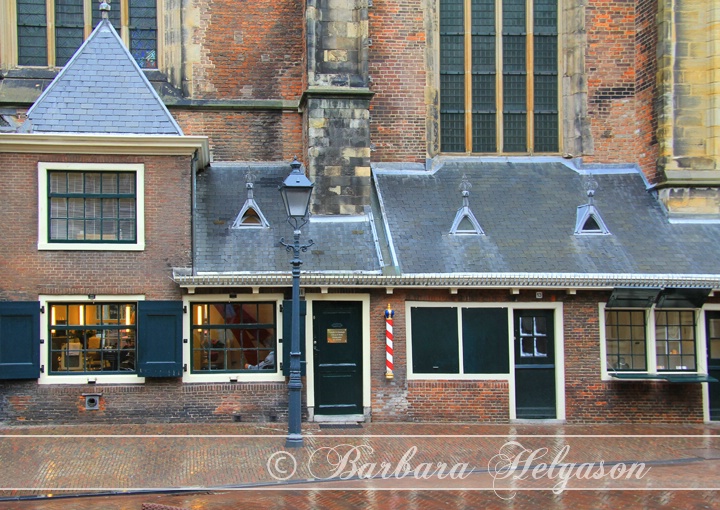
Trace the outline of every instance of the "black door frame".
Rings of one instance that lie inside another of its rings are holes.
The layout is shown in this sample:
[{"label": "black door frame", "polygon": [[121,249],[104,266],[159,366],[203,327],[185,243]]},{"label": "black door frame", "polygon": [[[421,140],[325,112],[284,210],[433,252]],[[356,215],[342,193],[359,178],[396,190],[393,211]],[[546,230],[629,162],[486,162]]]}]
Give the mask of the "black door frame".
[{"label": "black door frame", "polygon": [[306,294],[305,298],[308,304],[306,327],[306,340],[305,351],[307,355],[307,376],[305,380],[307,388],[307,404],[311,422],[314,420],[316,403],[315,372],[314,368],[315,360],[313,340],[315,324],[313,318],[315,312],[314,303],[327,301],[360,302],[362,312],[362,378],[362,401],[363,413],[367,413],[370,408],[370,315],[370,294]]}]

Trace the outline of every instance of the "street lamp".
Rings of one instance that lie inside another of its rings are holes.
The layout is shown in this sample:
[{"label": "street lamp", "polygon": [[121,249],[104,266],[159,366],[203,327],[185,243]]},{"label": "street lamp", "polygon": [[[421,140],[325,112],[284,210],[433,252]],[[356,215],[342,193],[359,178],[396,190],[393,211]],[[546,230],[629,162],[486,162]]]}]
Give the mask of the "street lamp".
[{"label": "street lamp", "polygon": [[292,170],[279,188],[285,206],[288,222],[293,228],[293,243],[286,243],[283,237],[279,243],[284,246],[288,252],[293,252],[292,267],[292,277],[293,281],[292,294],[290,367],[290,375],[288,385],[289,398],[288,411],[288,435],[286,441],[286,447],[300,447],[304,445],[301,430],[301,392],[302,388],[301,371],[299,295],[300,266],[303,262],[300,258],[300,251],[305,251],[315,243],[311,240],[305,245],[300,245],[300,228],[307,223],[310,200],[314,184],[309,180],[301,170],[301,165],[295,157],[291,165]]}]

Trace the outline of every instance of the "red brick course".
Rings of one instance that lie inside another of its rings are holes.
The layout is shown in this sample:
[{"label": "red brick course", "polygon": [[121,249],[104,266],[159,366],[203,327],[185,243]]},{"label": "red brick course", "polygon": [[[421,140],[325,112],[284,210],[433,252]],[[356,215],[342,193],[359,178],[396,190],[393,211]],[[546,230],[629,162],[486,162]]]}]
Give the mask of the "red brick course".
[{"label": "red brick course", "polygon": [[298,99],[302,92],[304,68],[304,40],[303,36],[304,4],[290,0],[261,2],[196,0],[195,6],[201,14],[200,22],[192,34],[192,42],[201,46],[201,61],[193,66],[193,99]]},{"label": "red brick course", "polygon": [[426,38],[422,9],[417,1],[402,0],[394,2],[377,2],[369,9],[370,27],[370,37],[373,43],[369,50],[369,71],[372,82],[372,90],[376,93],[371,103],[371,142],[376,147],[372,157],[373,161],[390,161],[423,162],[426,156],[426,114],[425,97],[426,75]]}]

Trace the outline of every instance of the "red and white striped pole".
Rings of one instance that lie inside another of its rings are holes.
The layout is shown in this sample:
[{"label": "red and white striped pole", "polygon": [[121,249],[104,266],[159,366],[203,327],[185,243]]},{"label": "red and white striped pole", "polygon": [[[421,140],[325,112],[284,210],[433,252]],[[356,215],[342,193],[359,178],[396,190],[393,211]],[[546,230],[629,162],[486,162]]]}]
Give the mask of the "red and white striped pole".
[{"label": "red and white striped pole", "polygon": [[393,370],[394,366],[393,361],[393,323],[394,311],[388,303],[388,307],[385,312],[386,326],[386,379],[394,379]]}]

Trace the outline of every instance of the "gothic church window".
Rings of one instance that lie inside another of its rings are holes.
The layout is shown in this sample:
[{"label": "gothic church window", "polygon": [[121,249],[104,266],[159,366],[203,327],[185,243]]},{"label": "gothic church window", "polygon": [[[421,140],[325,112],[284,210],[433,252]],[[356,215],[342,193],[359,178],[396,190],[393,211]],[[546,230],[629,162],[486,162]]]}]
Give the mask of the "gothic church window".
[{"label": "gothic church window", "polygon": [[558,0],[440,0],[440,151],[446,153],[553,153],[559,151],[558,48]]},{"label": "gothic church window", "polygon": [[[17,0],[16,10],[17,22],[17,65],[24,66],[63,67],[100,21],[100,13],[97,1],[85,0]],[[157,68],[157,9],[155,0],[122,0],[112,3],[109,18],[141,68]]]}]

